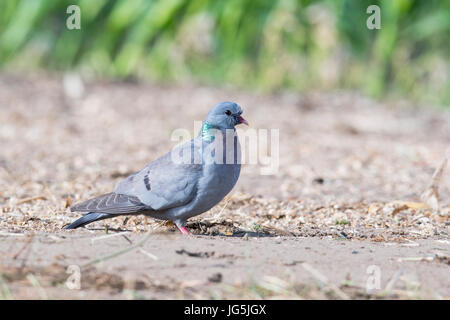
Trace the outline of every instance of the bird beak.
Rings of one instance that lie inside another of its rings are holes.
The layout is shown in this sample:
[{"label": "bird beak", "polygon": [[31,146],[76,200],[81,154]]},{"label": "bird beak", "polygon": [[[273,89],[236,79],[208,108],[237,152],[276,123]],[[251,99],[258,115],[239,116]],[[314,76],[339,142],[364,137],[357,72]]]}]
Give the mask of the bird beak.
[{"label": "bird beak", "polygon": [[238,119],[237,118],[239,124],[243,124],[242,123],[248,126],[249,126],[249,124],[243,117],[239,116]]}]

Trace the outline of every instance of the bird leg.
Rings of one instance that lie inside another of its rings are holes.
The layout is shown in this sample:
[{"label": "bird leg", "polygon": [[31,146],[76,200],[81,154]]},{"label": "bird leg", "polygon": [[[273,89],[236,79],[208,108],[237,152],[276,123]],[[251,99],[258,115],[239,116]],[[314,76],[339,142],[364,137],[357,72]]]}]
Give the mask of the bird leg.
[{"label": "bird leg", "polygon": [[175,223],[177,227],[181,232],[182,233],[185,235],[190,235],[189,231],[180,223],[176,223],[178,222]]}]

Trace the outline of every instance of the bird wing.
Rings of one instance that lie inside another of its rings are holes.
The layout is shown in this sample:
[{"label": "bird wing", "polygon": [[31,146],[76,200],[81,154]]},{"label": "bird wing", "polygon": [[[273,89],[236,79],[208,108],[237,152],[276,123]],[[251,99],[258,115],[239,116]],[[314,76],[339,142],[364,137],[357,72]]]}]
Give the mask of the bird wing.
[{"label": "bird wing", "polygon": [[179,161],[174,162],[170,152],[147,165],[144,169],[128,177],[116,186],[115,193],[122,194],[136,197],[146,206],[156,211],[172,208],[184,205],[190,202],[196,195],[198,181],[202,174],[202,165],[193,163],[194,154],[201,151],[194,141],[192,140],[171,151],[181,155],[189,153],[190,161],[179,163]]},{"label": "bird wing", "polygon": [[71,207],[71,211],[80,212],[92,212],[114,214],[120,214],[131,213],[140,211],[148,209],[137,197],[126,195],[114,193],[108,193],[75,205]]}]

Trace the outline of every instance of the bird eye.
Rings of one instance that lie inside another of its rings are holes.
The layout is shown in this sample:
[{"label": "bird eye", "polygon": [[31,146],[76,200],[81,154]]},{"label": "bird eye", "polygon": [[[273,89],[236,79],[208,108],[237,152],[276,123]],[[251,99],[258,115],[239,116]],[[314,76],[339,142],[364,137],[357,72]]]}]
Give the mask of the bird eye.
[{"label": "bird eye", "polygon": [[229,116],[230,114],[231,116],[231,111],[229,110],[228,110],[224,113]]}]

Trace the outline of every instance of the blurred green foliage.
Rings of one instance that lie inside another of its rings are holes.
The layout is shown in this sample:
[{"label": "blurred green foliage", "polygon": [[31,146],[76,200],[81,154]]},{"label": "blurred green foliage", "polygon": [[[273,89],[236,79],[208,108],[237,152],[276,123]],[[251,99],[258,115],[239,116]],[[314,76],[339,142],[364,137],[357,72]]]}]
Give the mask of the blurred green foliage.
[{"label": "blurred green foliage", "polygon": [[[450,104],[449,68],[450,0],[415,1],[411,0],[343,0],[337,1],[289,0],[80,0],[0,0],[0,66],[4,69],[24,71],[42,68],[61,70],[73,69],[99,77],[128,78],[140,78],[168,82],[193,82],[217,85],[230,84],[241,87],[271,91],[287,88],[299,90],[345,88],[361,90],[375,97],[382,97],[388,94],[444,105]],[[81,7],[81,30],[66,29],[67,7],[75,3]],[[366,27],[367,7],[373,4],[381,6],[381,30],[370,30]]]}]

